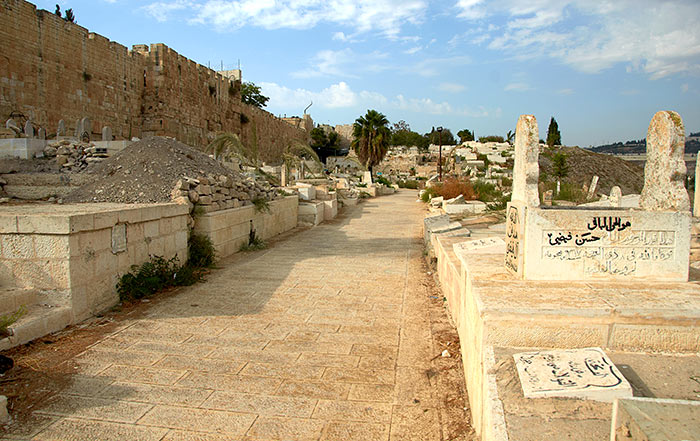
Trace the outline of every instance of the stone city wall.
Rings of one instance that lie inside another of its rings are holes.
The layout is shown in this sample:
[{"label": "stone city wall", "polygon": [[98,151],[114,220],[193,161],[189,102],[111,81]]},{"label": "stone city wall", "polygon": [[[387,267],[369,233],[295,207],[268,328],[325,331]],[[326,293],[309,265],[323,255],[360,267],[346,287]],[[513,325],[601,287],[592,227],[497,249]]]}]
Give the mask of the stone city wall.
[{"label": "stone city wall", "polygon": [[63,118],[72,135],[77,120],[89,115],[94,122],[91,129],[96,133],[101,133],[102,124],[111,126],[114,134],[126,138],[141,135],[141,98],[146,60],[141,54],[129,52],[127,48],[44,10],[37,10],[33,4],[20,0],[1,0],[0,5],[0,40],[3,46],[0,68],[0,116],[3,122],[15,111],[31,119],[36,126],[45,128],[48,133],[55,133],[59,120]]},{"label": "stone city wall", "polygon": [[99,139],[103,126],[110,126],[116,140],[155,135],[170,136],[195,147],[203,147],[220,131],[230,131],[239,135],[244,143],[257,143],[261,161],[279,162],[282,152],[293,139],[307,141],[306,130],[293,127],[268,112],[240,102],[240,83],[184,57],[163,44],[136,45],[132,51],[103,37],[22,0],[0,0],[0,39],[3,43],[3,60],[0,64],[0,116],[4,121],[14,112],[20,113],[51,135],[55,134],[60,119],[65,121],[67,135],[73,134],[79,118],[91,118],[91,139]]}]

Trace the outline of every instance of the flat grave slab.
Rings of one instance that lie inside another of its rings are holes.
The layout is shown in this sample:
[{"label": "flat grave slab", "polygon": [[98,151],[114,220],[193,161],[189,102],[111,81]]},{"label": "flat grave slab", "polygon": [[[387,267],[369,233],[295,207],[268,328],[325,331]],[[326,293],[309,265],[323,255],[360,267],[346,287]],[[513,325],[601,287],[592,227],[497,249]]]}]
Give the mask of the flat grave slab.
[{"label": "flat grave slab", "polygon": [[615,435],[611,438],[615,441],[700,441],[700,402],[685,400],[646,398],[637,397],[616,400],[613,410],[611,433]]},{"label": "flat grave slab", "polygon": [[565,397],[587,399],[606,402],[612,402],[617,398],[627,398],[632,397],[632,389],[630,385],[617,368],[603,351],[599,348],[582,348],[576,349],[527,352],[514,354],[515,363],[525,398]]}]

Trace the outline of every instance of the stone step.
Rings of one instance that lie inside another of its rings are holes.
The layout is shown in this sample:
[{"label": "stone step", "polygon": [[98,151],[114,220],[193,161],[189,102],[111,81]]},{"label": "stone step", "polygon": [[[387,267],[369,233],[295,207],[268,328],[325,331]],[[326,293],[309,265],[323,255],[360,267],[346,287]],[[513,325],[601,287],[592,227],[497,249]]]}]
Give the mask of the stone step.
[{"label": "stone step", "polygon": [[45,304],[35,304],[27,308],[27,313],[16,322],[8,327],[11,336],[0,339],[0,350],[5,350],[31,341],[62,329],[71,324],[72,312],[71,307],[63,306],[53,306]]},{"label": "stone step", "polygon": [[26,308],[39,302],[39,298],[38,291],[30,289],[10,288],[0,288],[0,315],[4,315],[13,313],[23,306]]}]

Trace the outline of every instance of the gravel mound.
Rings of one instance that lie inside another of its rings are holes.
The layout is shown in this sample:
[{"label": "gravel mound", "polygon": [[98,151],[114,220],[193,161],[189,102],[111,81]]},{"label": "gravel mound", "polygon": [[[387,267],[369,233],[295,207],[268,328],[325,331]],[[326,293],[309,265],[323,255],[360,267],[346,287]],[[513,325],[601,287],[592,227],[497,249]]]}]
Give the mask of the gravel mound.
[{"label": "gravel mound", "polygon": [[259,187],[240,174],[225,167],[205,154],[171,138],[159,137],[152,137],[134,143],[108,159],[98,164],[93,164],[84,172],[95,176],[95,181],[80,188],[68,195],[64,201],[69,203],[84,202],[146,203],[170,202],[172,198],[173,189],[178,185],[178,181],[186,178],[195,179],[202,177],[217,179],[221,176],[226,176],[236,183],[246,182],[247,186]]}]

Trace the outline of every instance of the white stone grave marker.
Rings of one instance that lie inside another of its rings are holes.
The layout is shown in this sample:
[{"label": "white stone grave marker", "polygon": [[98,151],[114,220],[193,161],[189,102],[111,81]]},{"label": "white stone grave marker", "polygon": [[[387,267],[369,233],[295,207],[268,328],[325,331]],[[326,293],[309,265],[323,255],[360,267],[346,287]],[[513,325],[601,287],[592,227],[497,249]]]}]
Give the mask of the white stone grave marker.
[{"label": "white stone grave marker", "polygon": [[115,254],[127,251],[127,244],[126,227],[125,223],[115,225],[112,229],[112,237],[111,235],[112,243],[112,253]]},{"label": "white stone grave marker", "polygon": [[565,397],[587,399],[605,402],[612,402],[617,398],[625,398],[632,397],[632,389],[630,385],[617,368],[600,348],[583,348],[577,349],[529,352],[513,354],[525,398]]}]

